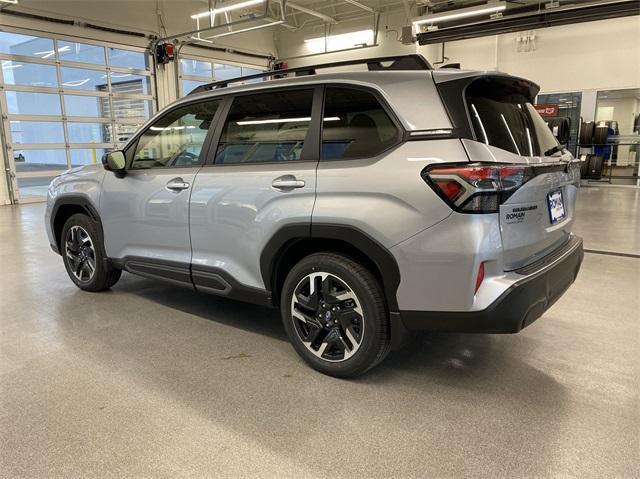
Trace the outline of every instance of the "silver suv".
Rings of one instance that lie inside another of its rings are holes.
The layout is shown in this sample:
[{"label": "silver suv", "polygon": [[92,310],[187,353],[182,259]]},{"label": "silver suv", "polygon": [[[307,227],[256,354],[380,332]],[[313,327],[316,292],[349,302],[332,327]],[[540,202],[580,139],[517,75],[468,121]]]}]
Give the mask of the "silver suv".
[{"label": "silver suv", "polygon": [[[70,279],[82,290],[99,291],[115,285],[122,270],[201,291],[281,309],[285,329],[297,353],[315,369],[337,377],[356,377],[379,363],[391,349],[404,343],[408,331],[516,333],[538,318],[573,283],[583,259],[582,240],[571,233],[580,168],[570,153],[561,147],[531,104],[539,89],[533,82],[503,74],[432,68],[420,55],[359,61],[369,70],[316,74],[321,67],[345,67],[359,62],[347,62],[268,73],[206,85],[161,111],[128,141],[122,150],[107,153],[100,165],[71,169],[51,182],[45,220],[52,249],[61,254]],[[236,86],[228,84],[262,78],[276,79]]]}]

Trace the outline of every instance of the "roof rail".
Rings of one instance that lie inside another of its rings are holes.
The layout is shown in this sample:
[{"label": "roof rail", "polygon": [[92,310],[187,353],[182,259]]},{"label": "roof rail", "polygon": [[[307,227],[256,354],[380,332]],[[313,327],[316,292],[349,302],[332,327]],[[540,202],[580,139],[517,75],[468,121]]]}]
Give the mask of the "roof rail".
[{"label": "roof rail", "polygon": [[[311,75],[315,74],[317,69],[341,67],[345,66],[366,64],[369,71],[406,70],[432,70],[433,68],[423,56],[418,54],[409,54],[407,55],[391,56],[350,60],[292,68],[280,70],[272,70],[259,73],[210,83],[197,87],[188,94],[189,95],[226,87],[231,83],[233,83],[255,79],[271,77],[277,77],[292,73],[296,76]],[[392,62],[386,66],[383,63]]]}]

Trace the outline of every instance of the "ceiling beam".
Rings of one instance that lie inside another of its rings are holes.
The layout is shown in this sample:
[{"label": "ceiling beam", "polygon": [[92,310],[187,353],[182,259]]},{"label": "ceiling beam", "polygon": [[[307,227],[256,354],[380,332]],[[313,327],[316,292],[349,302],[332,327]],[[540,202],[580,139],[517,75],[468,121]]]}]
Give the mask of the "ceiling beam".
[{"label": "ceiling beam", "polygon": [[371,13],[375,13],[374,9],[355,0],[343,0],[344,2],[352,5],[362,9]]},{"label": "ceiling beam", "polygon": [[310,9],[297,4],[293,2],[287,1],[286,6],[304,13],[320,18],[326,22],[334,24],[338,22],[336,19],[328,15],[326,15],[315,10]]}]

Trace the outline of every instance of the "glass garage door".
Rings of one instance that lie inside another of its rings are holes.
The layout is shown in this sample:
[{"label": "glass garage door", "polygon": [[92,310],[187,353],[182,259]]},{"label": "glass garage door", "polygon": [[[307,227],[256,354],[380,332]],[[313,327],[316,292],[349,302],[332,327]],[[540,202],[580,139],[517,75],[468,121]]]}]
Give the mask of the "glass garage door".
[{"label": "glass garage door", "polygon": [[6,156],[10,170],[15,177],[12,194],[14,201],[36,201],[45,199],[47,186],[54,176],[71,167],[99,163],[104,151],[117,147],[127,140],[152,113],[154,94],[148,56],[143,49],[134,49],[82,40],[0,31],[0,83],[3,87],[0,102],[3,118],[3,130]]},{"label": "glass garage door", "polygon": [[[265,70],[253,66],[239,65],[215,62],[205,59],[200,59],[193,57],[181,57],[180,62],[180,96],[185,96],[197,87],[215,81],[222,80],[259,73]],[[250,80],[249,83],[262,81],[260,78],[255,80]]]}]

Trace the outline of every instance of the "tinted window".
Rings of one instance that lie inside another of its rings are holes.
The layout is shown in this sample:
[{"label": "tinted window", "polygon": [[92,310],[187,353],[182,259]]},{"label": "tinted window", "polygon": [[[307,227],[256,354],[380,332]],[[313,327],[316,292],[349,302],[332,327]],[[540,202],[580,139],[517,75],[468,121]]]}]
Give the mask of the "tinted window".
[{"label": "tinted window", "polygon": [[272,92],[241,96],[234,99],[221,136],[216,156],[216,163],[245,163],[299,160],[310,123],[313,94],[313,90],[292,90],[294,91]]},{"label": "tinted window", "polygon": [[179,167],[192,166],[200,164],[199,157],[205,138],[220,102],[217,100],[183,106],[168,113],[159,119],[142,134],[137,143],[130,168],[134,169],[161,167]]},{"label": "tinted window", "polygon": [[367,91],[345,88],[331,87],[326,89],[323,122],[322,147],[322,158],[331,160],[338,159],[350,159],[376,156],[397,141],[398,131],[395,125],[374,95]]},{"label": "tinted window", "polygon": [[489,79],[474,82],[467,89],[467,103],[477,141],[479,141],[516,154],[526,156],[549,155],[554,153],[554,149],[558,144],[549,129],[530,103],[525,93],[517,84],[507,83]]}]

